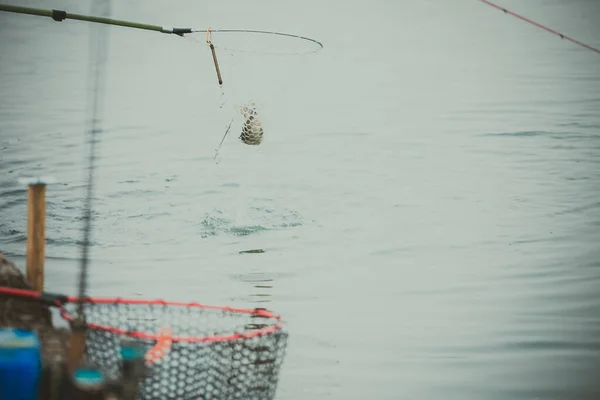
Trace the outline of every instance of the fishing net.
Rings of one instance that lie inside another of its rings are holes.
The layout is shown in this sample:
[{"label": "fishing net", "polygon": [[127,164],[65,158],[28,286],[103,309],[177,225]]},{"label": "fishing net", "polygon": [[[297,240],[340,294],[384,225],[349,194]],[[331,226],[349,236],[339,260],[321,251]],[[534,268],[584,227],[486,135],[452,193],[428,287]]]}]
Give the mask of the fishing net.
[{"label": "fishing net", "polygon": [[[282,328],[280,317],[264,309],[237,309],[173,302],[108,299],[104,300],[91,300],[83,306],[88,326],[86,341],[86,354],[88,361],[100,368],[109,380],[121,379],[120,367],[122,360],[120,349],[121,339],[134,338],[140,342],[146,354],[153,356],[148,368],[148,375],[142,382],[138,391],[138,400],[163,399],[246,399],[265,400],[274,398],[278,380],[278,374],[284,358],[287,339],[287,334]],[[169,332],[167,346],[156,348],[161,339],[161,332]],[[72,320],[72,307],[68,304],[61,315],[67,320]]]},{"label": "fishing net", "polygon": [[[184,37],[196,46],[200,45],[206,49],[202,59],[202,85],[209,83],[215,90],[215,107],[207,119],[220,119],[216,129],[221,130],[220,135],[216,133],[215,145],[221,146],[227,138],[236,137],[242,145],[256,146],[263,144],[265,138],[271,138],[279,131],[294,123],[293,119],[287,118],[291,108],[298,109],[294,102],[298,100],[294,93],[298,84],[303,78],[307,79],[310,70],[306,64],[311,57],[322,49],[322,44],[312,39],[296,35],[275,32],[244,30],[196,30]],[[203,86],[201,91],[210,93],[210,86]],[[216,93],[217,83],[220,93]],[[217,141],[222,136],[221,144]],[[224,136],[222,132],[227,127]]]},{"label": "fishing net", "polygon": [[262,123],[258,115],[258,111],[254,103],[251,103],[240,107],[240,112],[244,118],[244,122],[241,135],[239,137],[245,144],[252,145],[258,145],[262,142],[263,132]]}]

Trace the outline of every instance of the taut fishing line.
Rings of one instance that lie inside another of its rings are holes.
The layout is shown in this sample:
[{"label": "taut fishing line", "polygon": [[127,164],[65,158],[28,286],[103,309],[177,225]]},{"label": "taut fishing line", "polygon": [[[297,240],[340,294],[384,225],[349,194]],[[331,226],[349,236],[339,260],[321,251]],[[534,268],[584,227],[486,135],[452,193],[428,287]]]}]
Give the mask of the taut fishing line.
[{"label": "taut fishing line", "polygon": [[234,120],[232,118],[227,128],[219,145],[215,150],[215,154],[214,159],[219,155],[219,151],[226,137],[230,130]]}]

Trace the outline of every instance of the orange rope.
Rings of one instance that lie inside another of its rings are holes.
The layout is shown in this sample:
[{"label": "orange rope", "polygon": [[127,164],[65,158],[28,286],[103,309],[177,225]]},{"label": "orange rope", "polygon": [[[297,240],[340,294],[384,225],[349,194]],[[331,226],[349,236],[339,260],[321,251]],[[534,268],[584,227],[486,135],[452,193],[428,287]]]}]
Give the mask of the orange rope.
[{"label": "orange rope", "polygon": [[164,328],[159,331],[157,342],[145,355],[145,360],[148,364],[152,364],[164,357],[170,350],[172,345],[172,332],[170,328]]}]

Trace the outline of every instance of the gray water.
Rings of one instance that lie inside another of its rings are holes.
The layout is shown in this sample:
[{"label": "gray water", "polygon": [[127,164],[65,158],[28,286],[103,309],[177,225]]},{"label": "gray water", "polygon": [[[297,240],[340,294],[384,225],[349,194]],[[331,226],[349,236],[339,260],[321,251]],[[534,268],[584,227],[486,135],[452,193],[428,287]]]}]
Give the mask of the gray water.
[{"label": "gray water", "polygon": [[[222,95],[202,33],[194,40],[116,27],[108,28],[109,42],[95,193],[90,278],[90,295],[157,298],[246,307],[266,307],[284,316],[291,337],[278,391],[278,399],[599,399],[600,335],[600,57],[474,0],[289,2],[261,1],[187,2],[113,2],[112,17],[170,26],[262,29],[295,33],[323,41],[321,53],[301,56],[277,56],[219,49],[224,83]],[[18,179],[40,175],[56,178],[48,192],[46,290],[74,294],[80,249],[88,147],[86,142],[89,24],[0,12],[0,249],[24,268],[26,233],[26,188]],[[498,0],[500,4],[595,47],[600,47],[600,2],[593,0]],[[265,126],[265,141],[256,148],[237,140],[242,125],[234,106],[256,100]],[[305,49],[299,40],[233,36],[230,45],[246,50]],[[90,2],[28,0],[17,4],[88,13]],[[215,150],[233,117],[234,123],[215,159]],[[265,249],[263,254],[239,254],[249,249]]]}]

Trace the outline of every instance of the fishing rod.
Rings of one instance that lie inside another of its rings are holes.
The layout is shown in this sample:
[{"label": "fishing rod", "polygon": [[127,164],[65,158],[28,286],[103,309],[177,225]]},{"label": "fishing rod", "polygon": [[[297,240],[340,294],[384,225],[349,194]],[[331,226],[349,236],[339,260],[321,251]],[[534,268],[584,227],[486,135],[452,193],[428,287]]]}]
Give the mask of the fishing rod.
[{"label": "fishing rod", "polygon": [[0,11],[38,16],[49,17],[58,22],[68,19],[78,20],[88,22],[105,24],[145,30],[168,34],[174,34],[182,37],[187,34],[196,33],[251,33],[275,35],[299,39],[311,42],[318,46],[319,50],[323,48],[323,44],[317,40],[302,36],[293,34],[279,32],[259,30],[241,29],[209,29],[175,28],[123,20],[79,14],[71,13],[61,10],[32,8],[19,6],[0,4]]},{"label": "fishing rod", "polygon": [[150,31],[167,34],[173,34],[183,37],[188,34],[199,33],[206,33],[206,42],[209,46],[211,50],[218,80],[220,87],[223,83],[214,46],[210,38],[211,33],[249,33],[269,35],[274,35],[298,39],[310,42],[319,47],[310,53],[315,53],[321,50],[324,46],[319,41],[303,36],[287,33],[261,30],[239,29],[210,29],[175,28],[103,17],[71,13],[63,10],[32,8],[12,5],[0,4],[0,11],[29,15],[47,17],[52,18],[54,21],[61,22],[67,19],[77,20],[87,22],[103,24]]},{"label": "fishing rod", "polygon": [[78,20],[88,22],[104,24],[153,31],[168,34],[175,34],[181,36],[188,33],[192,33],[192,29],[188,28],[169,28],[156,25],[128,21],[109,18],[92,16],[80,14],[71,13],[61,10],[34,8],[19,6],[0,4],[0,11],[38,16],[49,17],[58,22],[68,19]]},{"label": "fishing rod", "polygon": [[564,39],[576,44],[582,47],[597,53],[600,54],[600,49],[598,49],[569,37],[555,30],[534,21],[523,16],[513,12],[490,1],[486,0],[479,0],[483,3],[502,11],[506,14],[510,15],[528,23],[544,30],[558,36],[562,39]]}]

